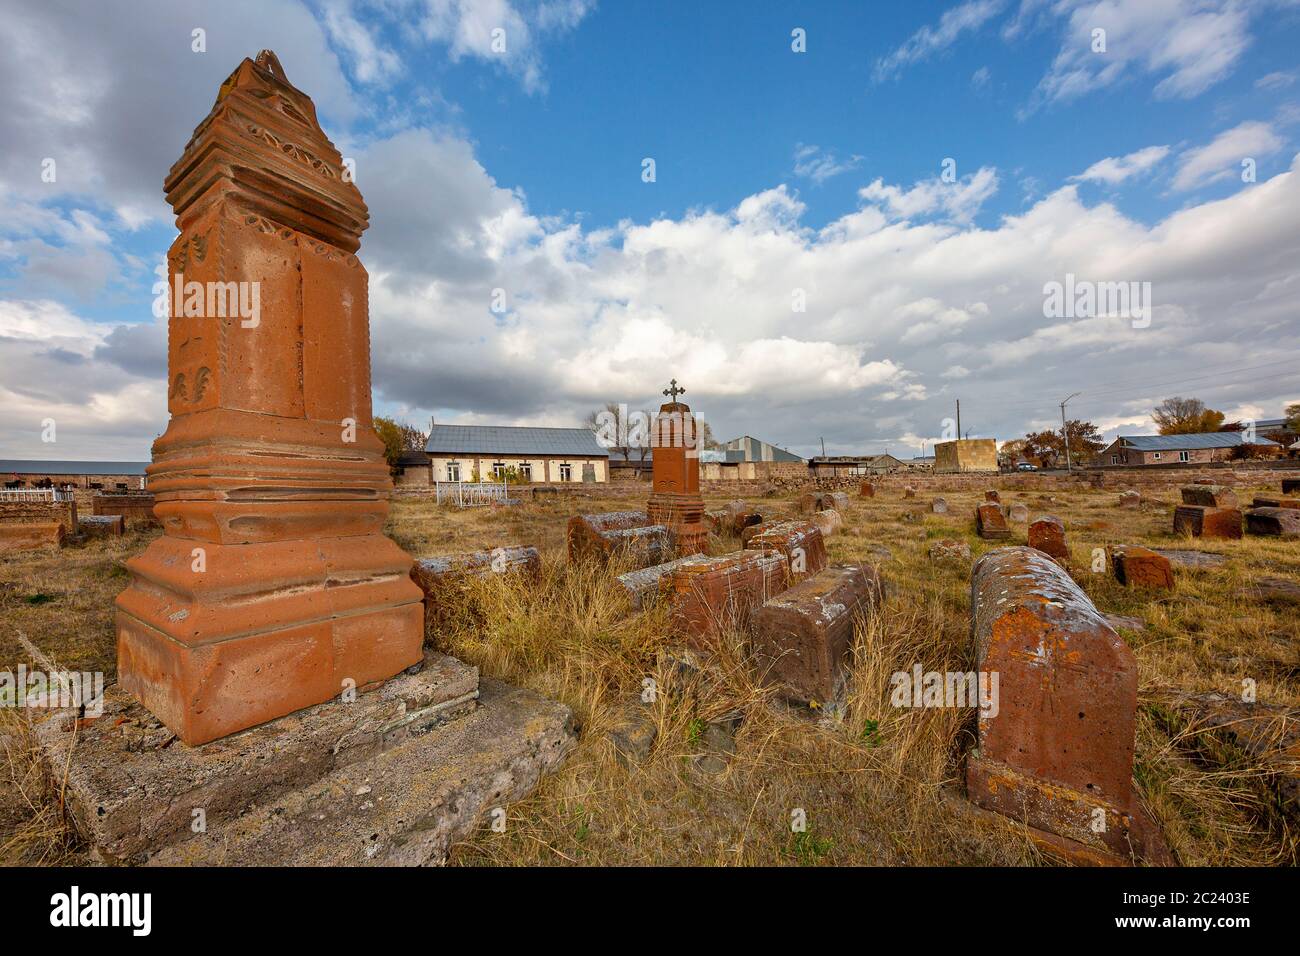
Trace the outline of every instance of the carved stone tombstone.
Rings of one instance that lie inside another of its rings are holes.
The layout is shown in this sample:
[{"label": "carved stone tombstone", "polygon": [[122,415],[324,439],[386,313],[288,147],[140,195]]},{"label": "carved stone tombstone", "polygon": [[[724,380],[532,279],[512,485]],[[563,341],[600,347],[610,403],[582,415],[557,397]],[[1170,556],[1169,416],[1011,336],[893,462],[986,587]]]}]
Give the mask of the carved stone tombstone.
[{"label": "carved stone tombstone", "polygon": [[674,379],[670,388],[663,392],[671,400],[662,405],[652,425],[653,471],[652,493],[648,501],[647,512],[652,523],[667,526],[680,556],[703,552],[708,533],[704,520],[704,504],[700,495],[699,456],[703,443],[698,424],[688,405],[676,399],[683,392]]},{"label": "carved stone tombstone", "polygon": [[311,100],[288,82],[273,52],[265,51],[235,69],[164,183],[181,232],[169,250],[168,429],[154,444],[148,475],[164,534],[128,564],[133,583],[116,598],[119,682],[189,745],[202,743],[382,681],[422,660],[423,595],[409,574],[413,560],[382,532],[392,485],[381,444],[372,427],[367,273],[355,255],[369,213],[339,154],[321,130]]}]

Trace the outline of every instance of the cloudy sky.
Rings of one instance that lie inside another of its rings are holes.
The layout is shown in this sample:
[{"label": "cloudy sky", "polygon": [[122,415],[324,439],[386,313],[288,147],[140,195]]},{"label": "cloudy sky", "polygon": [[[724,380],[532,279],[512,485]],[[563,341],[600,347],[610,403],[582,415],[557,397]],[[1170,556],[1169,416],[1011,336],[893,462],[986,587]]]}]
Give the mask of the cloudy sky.
[{"label": "cloudy sky", "polygon": [[[0,68],[0,457],[142,459],[165,426],[165,330],[151,312],[155,274],[175,230],[160,184],[239,59],[272,47],[291,81],[314,98],[325,130],[350,159],[372,216],[360,253],[370,272],[375,411],[405,420],[570,425],[607,400],[646,408],[674,375],[720,438],[748,433],[800,452],[917,454],[941,435],[960,398],[964,431],[1001,440],[1059,423],[1059,401],[1113,435],[1150,433],[1149,409],[1170,394],[1195,395],[1232,417],[1277,417],[1300,391],[1300,0],[973,0],[963,3],[616,2],[604,0],[135,0],[129,3],[0,0],[6,36]],[[1150,321],[1106,314],[1044,315],[1046,283],[1150,282]],[[42,421],[57,421],[56,444],[42,443]],[[506,312],[492,312],[493,290],[505,290]],[[56,160],[56,182],[42,180],[46,159]]]}]

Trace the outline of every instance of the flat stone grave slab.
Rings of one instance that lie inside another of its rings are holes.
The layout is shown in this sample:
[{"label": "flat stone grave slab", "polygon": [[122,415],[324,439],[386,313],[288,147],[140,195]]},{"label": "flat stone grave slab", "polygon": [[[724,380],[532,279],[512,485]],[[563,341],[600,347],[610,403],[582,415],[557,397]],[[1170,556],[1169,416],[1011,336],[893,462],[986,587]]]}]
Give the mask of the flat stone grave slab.
[{"label": "flat stone grave slab", "polygon": [[185,745],[117,684],[106,689],[103,715],[90,722],[55,713],[35,727],[36,741],[53,776],[63,783],[67,806],[78,828],[105,862],[139,862],[151,852],[190,834],[195,810],[201,810],[210,828],[258,803],[352,763],[369,759],[439,722],[472,710],[478,695],[478,669],[436,652],[427,651],[420,672],[399,674],[371,692],[358,693],[351,704],[338,698],[194,748]]}]

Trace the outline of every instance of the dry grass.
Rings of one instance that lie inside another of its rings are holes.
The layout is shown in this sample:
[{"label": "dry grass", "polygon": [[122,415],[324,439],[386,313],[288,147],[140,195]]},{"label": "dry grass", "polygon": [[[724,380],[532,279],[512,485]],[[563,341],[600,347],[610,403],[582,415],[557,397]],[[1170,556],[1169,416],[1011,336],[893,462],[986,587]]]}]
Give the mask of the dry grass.
[{"label": "dry grass", "polygon": [[[930,564],[925,551],[936,537],[964,538],[977,556],[991,546],[973,534],[974,492],[943,492],[950,514],[928,514],[929,492],[905,502],[897,488],[882,489],[874,499],[851,499],[843,533],[828,542],[832,561],[863,561],[884,545],[893,555],[880,566],[890,593],[880,616],[863,624],[848,699],[836,714],[783,707],[755,683],[737,633],[718,641],[713,670],[685,671],[675,665],[668,622],[662,611],[633,615],[610,582],[614,570],[566,566],[563,555],[564,523],[571,514],[643,506],[645,490],[634,487],[625,498],[560,498],[503,509],[456,510],[409,498],[396,500],[387,531],[415,556],[514,544],[536,544],[544,554],[542,582],[535,589],[485,582],[429,633],[435,645],[479,666],[484,674],[533,688],[570,705],[581,725],[580,744],[565,765],[527,799],[509,807],[506,833],[482,829],[453,852],[453,864],[931,864],[1028,864],[1040,857],[1015,824],[973,817],[953,798],[958,756],[973,726],[968,711],[898,709],[888,705],[889,675],[921,663],[925,670],[973,670],[968,637],[969,575],[960,568]],[[1239,693],[1243,677],[1256,680],[1261,702],[1300,706],[1297,615],[1246,600],[1240,586],[1256,573],[1300,577],[1300,548],[1263,539],[1179,544],[1169,532],[1169,506],[1134,513],[1118,510],[1115,491],[1070,490],[1044,505],[1035,493],[1002,495],[1065,518],[1082,585],[1103,612],[1140,618],[1146,629],[1122,632],[1137,654],[1145,697],[1139,721],[1136,780],[1182,863],[1272,866],[1297,861],[1296,839],[1269,805],[1259,767],[1200,761],[1148,699],[1158,688]],[[24,655],[8,635],[16,627],[66,666],[113,672],[112,597],[125,583],[121,561],[146,543],[139,537],[0,560],[0,649],[16,664]],[[1087,574],[1093,548],[1122,543],[1221,551],[1230,559],[1221,568],[1177,571],[1178,590],[1164,596],[1126,590],[1105,574]],[[629,770],[619,763],[607,738],[650,677],[659,691],[648,711],[658,730],[651,757]],[[0,816],[0,843],[7,857],[48,847],[47,860],[60,859],[68,842],[45,805],[33,799],[19,827]],[[707,721],[739,716],[735,753],[720,775],[698,769]],[[788,824],[795,807],[807,812],[808,832],[794,835]],[[792,510],[790,499],[757,499],[763,508]],[[714,551],[738,548],[739,541],[714,541]],[[920,521],[903,520],[906,511],[925,511]],[[48,594],[54,600],[30,604],[32,594]]]}]

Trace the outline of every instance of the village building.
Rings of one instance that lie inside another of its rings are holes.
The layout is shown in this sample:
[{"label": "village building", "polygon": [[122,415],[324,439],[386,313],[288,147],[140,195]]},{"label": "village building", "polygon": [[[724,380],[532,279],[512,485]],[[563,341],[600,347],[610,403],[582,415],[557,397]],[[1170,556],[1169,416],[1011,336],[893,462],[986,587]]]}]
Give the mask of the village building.
[{"label": "village building", "polygon": [[1221,432],[1165,435],[1119,436],[1093,459],[1093,467],[1111,467],[1186,464],[1200,464],[1231,459],[1243,445],[1249,444],[1260,447],[1267,453],[1279,455],[1284,452],[1283,447],[1268,439],[1258,436],[1253,443],[1243,442],[1244,432],[1225,431]]},{"label": "village building", "polygon": [[150,462],[45,460],[0,460],[0,477],[4,477],[4,488],[67,488],[112,491],[144,490],[146,484],[145,468]]},{"label": "village building", "polygon": [[858,456],[815,456],[809,459],[808,464],[810,476],[814,478],[885,474],[908,469],[908,464],[890,454],[886,454]]},{"label": "village building", "polygon": [[[712,481],[766,480],[778,477],[791,478],[802,478],[808,475],[808,463],[801,457],[768,442],[748,436],[741,436],[716,447],[701,449],[698,455],[701,479]],[[653,468],[653,448],[610,449],[609,464],[613,480],[650,480]]]},{"label": "village building", "polygon": [[989,438],[969,438],[937,443],[934,447],[935,455],[934,472],[940,474],[963,473],[996,473],[1000,470],[999,465],[996,439]]},{"label": "village building", "polygon": [[1250,421],[1237,421],[1226,423],[1220,427],[1219,432],[1243,432],[1252,426],[1256,436],[1268,439],[1286,448],[1292,447],[1300,437],[1300,433],[1293,429],[1287,418],[1275,418]]},{"label": "village building", "polygon": [[422,462],[418,452],[402,458],[398,484],[404,486],[443,482],[502,481],[528,483],[603,483],[609,481],[609,451],[600,445],[594,432],[587,428],[458,425],[431,424]]}]

